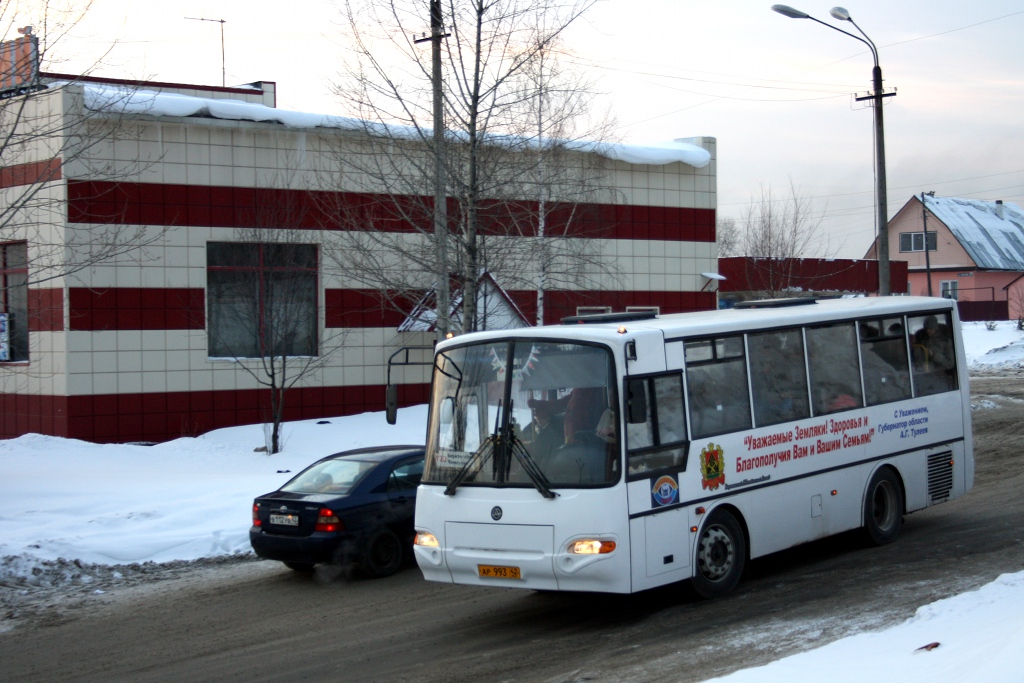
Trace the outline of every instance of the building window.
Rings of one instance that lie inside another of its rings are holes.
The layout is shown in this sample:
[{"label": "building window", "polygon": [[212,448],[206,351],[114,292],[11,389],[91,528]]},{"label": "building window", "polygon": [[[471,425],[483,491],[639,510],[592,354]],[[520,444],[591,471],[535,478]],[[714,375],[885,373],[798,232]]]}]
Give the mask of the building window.
[{"label": "building window", "polygon": [[208,318],[209,356],[241,358],[317,355],[317,249],[314,245],[236,243],[212,243],[207,244]]},{"label": "building window", "polygon": [[[925,232],[917,232],[911,233],[900,233],[900,252],[913,252],[924,251],[925,237]],[[928,231],[927,236],[928,251],[937,251],[937,233]]]},{"label": "building window", "polygon": [[27,321],[28,315],[27,278],[28,274],[27,261],[27,242],[0,244],[0,362],[28,361],[28,330]]},{"label": "building window", "polygon": [[576,315],[581,316],[581,315],[604,314],[613,312],[611,306],[578,306],[576,309]]},{"label": "building window", "polygon": [[626,312],[637,312],[652,313],[656,315],[660,315],[660,306],[626,306]]},{"label": "building window", "polygon": [[958,281],[954,280],[950,281],[940,281],[940,296],[947,299],[956,300],[958,299]]}]

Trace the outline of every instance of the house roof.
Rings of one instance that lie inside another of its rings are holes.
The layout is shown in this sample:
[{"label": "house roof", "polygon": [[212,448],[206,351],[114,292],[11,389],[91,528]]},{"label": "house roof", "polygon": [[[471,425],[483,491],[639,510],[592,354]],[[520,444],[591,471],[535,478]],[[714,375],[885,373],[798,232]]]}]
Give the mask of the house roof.
[{"label": "house roof", "polygon": [[925,205],[951,232],[979,268],[997,270],[1024,271],[1024,212],[1015,204],[966,199],[931,197],[925,196]]},{"label": "house roof", "polygon": [[[529,321],[505,290],[494,279],[490,273],[483,271],[477,281],[477,298],[478,312],[482,312],[484,329],[513,329],[530,326]],[[436,331],[437,315],[436,286],[427,291],[402,323],[397,327],[399,332]],[[463,290],[459,288],[452,292],[449,315],[453,320],[461,322]]]}]

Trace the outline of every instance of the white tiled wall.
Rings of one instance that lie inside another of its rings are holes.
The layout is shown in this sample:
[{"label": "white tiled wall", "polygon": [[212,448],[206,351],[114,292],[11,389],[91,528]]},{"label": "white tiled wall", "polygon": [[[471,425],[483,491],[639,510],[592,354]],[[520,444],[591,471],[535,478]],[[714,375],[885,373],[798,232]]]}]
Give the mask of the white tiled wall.
[{"label": "white tiled wall", "polygon": [[[166,119],[136,122],[111,136],[109,122],[93,125],[96,135],[110,135],[90,151],[92,167],[109,164],[116,176],[154,183],[309,189],[331,184],[331,189],[361,190],[374,185],[373,180],[349,164],[340,175],[335,143],[343,138],[350,151],[359,151],[351,133],[291,130],[272,124],[201,119]],[[97,394],[258,388],[254,378],[233,361],[208,359],[206,335],[202,330],[33,333],[31,368],[22,372],[0,373],[2,391],[11,391],[11,384],[43,393]],[[127,254],[69,277],[68,286],[97,288],[124,287],[206,288],[206,242],[244,238],[245,232],[222,228],[145,226],[146,237],[160,236],[159,242],[140,253]],[[715,245],[705,243],[620,240],[596,240],[596,248],[604,260],[617,266],[619,274],[592,273],[603,289],[699,291],[704,283],[699,272],[716,270]],[[700,170],[681,163],[653,166],[607,162],[615,186],[602,189],[602,196],[626,203],[672,207],[716,208],[714,138],[695,140],[713,153],[711,165]],[[429,343],[429,334],[402,334],[390,329],[353,329],[331,342],[333,357],[319,374],[304,381],[304,385],[384,384],[386,359],[393,349],[405,343]],[[321,288],[358,287],[359,283],[326,267],[321,278]],[[395,380],[426,382],[426,368],[396,369]],[[298,233],[297,238],[326,247],[323,232]],[[51,215],[50,236],[59,243],[63,220]],[[88,177],[88,163],[68,165],[66,173]],[[50,107],[67,106],[66,100],[43,101]],[[63,183],[49,191],[63,193]]]}]

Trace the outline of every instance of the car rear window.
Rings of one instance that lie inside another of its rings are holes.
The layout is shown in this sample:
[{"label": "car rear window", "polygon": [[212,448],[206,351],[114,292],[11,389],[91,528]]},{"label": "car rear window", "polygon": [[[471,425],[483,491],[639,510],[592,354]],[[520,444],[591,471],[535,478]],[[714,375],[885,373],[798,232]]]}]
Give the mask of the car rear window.
[{"label": "car rear window", "polygon": [[377,463],[339,458],[325,461],[315,464],[284,485],[280,490],[291,493],[345,493],[358,483]]}]

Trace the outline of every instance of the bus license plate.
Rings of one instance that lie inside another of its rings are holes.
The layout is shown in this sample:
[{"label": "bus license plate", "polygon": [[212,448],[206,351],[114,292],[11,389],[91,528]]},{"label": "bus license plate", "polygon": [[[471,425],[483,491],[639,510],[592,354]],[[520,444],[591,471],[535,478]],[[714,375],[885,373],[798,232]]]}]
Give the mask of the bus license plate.
[{"label": "bus license plate", "polygon": [[521,579],[520,567],[508,566],[478,565],[479,576],[483,578]]},{"label": "bus license plate", "polygon": [[299,516],[296,514],[271,514],[269,519],[271,524],[289,526],[299,526]]}]

